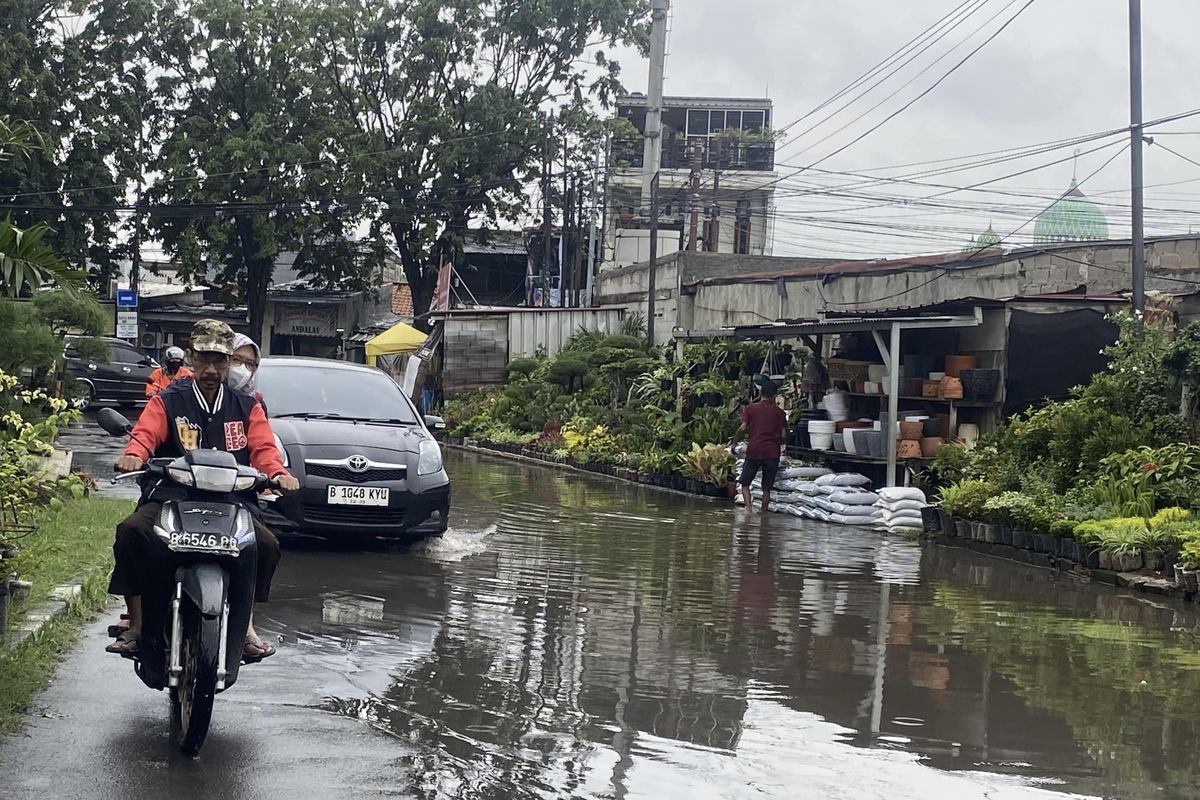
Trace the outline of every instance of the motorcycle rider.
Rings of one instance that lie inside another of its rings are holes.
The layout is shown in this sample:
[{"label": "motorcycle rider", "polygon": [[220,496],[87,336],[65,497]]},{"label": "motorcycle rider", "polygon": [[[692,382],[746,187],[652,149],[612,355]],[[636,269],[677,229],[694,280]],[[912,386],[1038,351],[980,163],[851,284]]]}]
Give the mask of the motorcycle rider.
[{"label": "motorcycle rider", "polygon": [[152,371],[145,388],[145,395],[148,399],[153,397],[169,386],[173,382],[180,379],[194,377],[193,372],[184,364],[185,354],[183,350],[176,346],[170,346],[164,353],[165,365]]},{"label": "motorcycle rider", "polygon": [[[207,448],[232,452],[240,464],[249,465],[277,481],[281,492],[298,491],[299,483],[284,467],[266,416],[256,397],[225,389],[235,334],[226,323],[206,318],[193,326],[189,355],[196,377],[175,382],[150,400],[132,431],[128,445],[115,466],[120,473],[140,470],[151,457],[177,457],[192,449]],[[137,653],[142,623],[141,597],[149,578],[148,569],[156,539],[153,529],[164,499],[174,489],[170,484],[162,482],[146,488],[140,507],[117,527],[114,549],[115,563],[108,592],[126,596],[130,625],[107,650],[116,653]],[[281,554],[277,538],[255,518],[257,557],[256,601],[263,602],[269,598],[270,579]],[[247,629],[245,656],[260,659],[275,652],[251,628]]]}]

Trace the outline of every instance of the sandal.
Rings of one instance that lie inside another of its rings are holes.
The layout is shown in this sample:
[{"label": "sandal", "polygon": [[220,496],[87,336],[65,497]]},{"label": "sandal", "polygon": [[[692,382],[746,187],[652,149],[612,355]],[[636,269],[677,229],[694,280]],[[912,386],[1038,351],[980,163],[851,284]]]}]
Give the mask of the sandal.
[{"label": "sandal", "polygon": [[105,652],[126,656],[135,656],[139,653],[140,641],[140,634],[131,632],[129,629],[125,629],[116,637],[116,641],[105,648]]},{"label": "sandal", "polygon": [[117,638],[125,631],[129,630],[129,623],[124,617],[122,621],[114,625],[109,625],[107,631],[110,638]]},{"label": "sandal", "polygon": [[275,647],[260,637],[247,634],[242,659],[245,664],[257,663],[277,653]]}]

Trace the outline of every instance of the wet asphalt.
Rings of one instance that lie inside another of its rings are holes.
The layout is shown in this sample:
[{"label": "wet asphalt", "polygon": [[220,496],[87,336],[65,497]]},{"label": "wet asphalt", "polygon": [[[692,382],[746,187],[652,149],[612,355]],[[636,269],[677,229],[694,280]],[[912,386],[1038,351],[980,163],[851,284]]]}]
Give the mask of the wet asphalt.
[{"label": "wet asphalt", "polygon": [[[278,645],[278,655],[243,670],[237,685],[218,697],[209,738],[198,760],[178,756],[169,742],[167,696],[145,689],[124,660],[104,653],[106,617],[90,626],[43,693],[24,733],[0,742],[0,798],[413,798],[443,800],[819,798],[833,800],[1013,800],[1073,797],[1188,800],[1199,797],[1200,665],[1195,608],[1141,598],[963,552],[786,518],[748,519],[739,511],[596,478],[449,452],[447,466],[455,483],[451,531],[442,539],[407,548],[290,547],[284,554],[270,602],[257,610],[257,626]],[[85,426],[68,435],[78,465],[107,472],[115,445]]]}]

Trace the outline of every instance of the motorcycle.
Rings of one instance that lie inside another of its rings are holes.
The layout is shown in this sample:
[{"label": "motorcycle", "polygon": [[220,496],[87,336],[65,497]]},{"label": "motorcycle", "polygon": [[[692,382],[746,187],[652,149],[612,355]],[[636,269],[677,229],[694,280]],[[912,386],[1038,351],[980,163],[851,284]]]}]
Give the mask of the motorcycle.
[{"label": "motorcycle", "polygon": [[[135,674],[151,689],[170,691],[172,737],[185,755],[197,755],[207,735],[215,696],[234,685],[241,665],[262,659],[243,659],[245,637],[255,595],[257,549],[252,514],[234,495],[278,488],[277,483],[251,467],[239,465],[232,453],[197,449],[177,458],[152,458],[143,470],[115,476],[111,482],[133,479],[152,483],[151,499],[159,487],[171,487],[154,528],[155,540],[148,570],[152,581],[142,599],[143,627],[137,654],[122,654],[134,661]],[[97,422],[110,436],[127,436],[133,428],[129,420],[107,407],[97,414]]]}]

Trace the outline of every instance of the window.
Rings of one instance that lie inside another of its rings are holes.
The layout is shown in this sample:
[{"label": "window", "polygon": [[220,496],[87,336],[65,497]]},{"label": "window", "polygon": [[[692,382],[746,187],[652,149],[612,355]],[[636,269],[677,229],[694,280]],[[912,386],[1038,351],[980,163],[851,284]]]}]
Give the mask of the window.
[{"label": "window", "polygon": [[145,360],[144,356],[136,350],[129,346],[113,343],[111,350],[111,360],[116,363],[133,364],[137,364]]},{"label": "window", "polygon": [[385,373],[365,370],[350,370],[342,367],[298,366],[264,361],[258,373],[258,388],[269,400],[272,417],[288,414],[320,413],[362,419],[395,419],[407,423],[416,423],[416,417],[399,387]]},{"label": "window", "polygon": [[689,110],[687,113],[687,136],[695,136],[706,135],[709,131],[709,112],[706,110]]},{"label": "window", "polygon": [[749,132],[757,132],[762,130],[764,126],[764,111],[747,111],[742,113],[742,130]]},{"label": "window", "polygon": [[726,111],[710,111],[709,124],[708,132],[711,134],[717,134],[726,128],[725,120],[726,116]]},{"label": "window", "polygon": [[736,129],[740,130],[742,125],[742,119],[743,115],[741,111],[725,111],[725,127],[731,129]]}]

